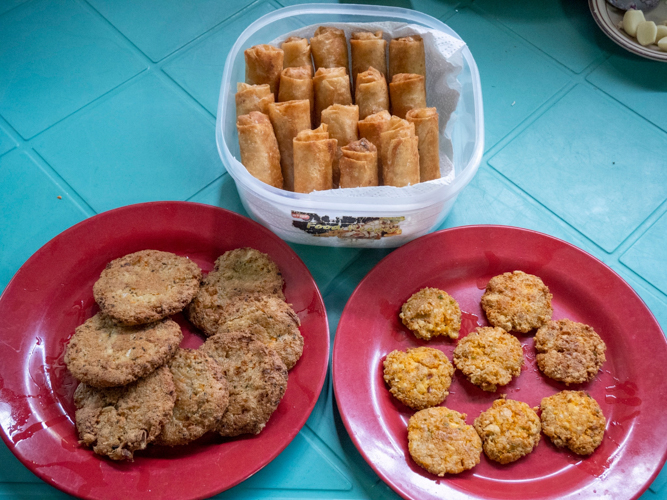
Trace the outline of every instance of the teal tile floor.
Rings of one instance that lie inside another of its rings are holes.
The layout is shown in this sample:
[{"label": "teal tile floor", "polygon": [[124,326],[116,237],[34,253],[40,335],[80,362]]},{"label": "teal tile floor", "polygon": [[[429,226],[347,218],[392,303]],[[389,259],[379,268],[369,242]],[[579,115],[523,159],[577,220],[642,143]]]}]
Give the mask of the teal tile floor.
[{"label": "teal tile floor", "polygon": [[[68,0],[4,0],[0,2],[0,291],[35,250],[61,231],[94,214],[131,203],[156,200],[188,200],[219,206],[246,215],[233,183],[219,159],[214,140],[215,114],[224,59],[236,38],[254,19],[297,0],[194,0],[190,1]],[[556,0],[499,2],[491,0],[389,0],[388,5],[418,9],[447,23],[467,41],[480,69],[485,104],[486,148],[479,172],[462,194],[441,228],[488,223],[525,227],[550,234],[583,248],[616,270],[640,295],[666,330],[667,316],[667,65],[629,55],[605,38],[591,18],[584,0]],[[295,498],[398,499],[363,460],[345,431],[336,408],[329,374],[317,405],[303,430],[278,458],[250,479],[217,497],[228,499]],[[332,341],[341,312],[357,284],[388,251],[337,249],[293,245],[316,279],[328,310]],[[67,498],[29,472],[4,445],[0,445],[0,498]],[[645,500],[667,498],[667,468],[641,497]]]}]

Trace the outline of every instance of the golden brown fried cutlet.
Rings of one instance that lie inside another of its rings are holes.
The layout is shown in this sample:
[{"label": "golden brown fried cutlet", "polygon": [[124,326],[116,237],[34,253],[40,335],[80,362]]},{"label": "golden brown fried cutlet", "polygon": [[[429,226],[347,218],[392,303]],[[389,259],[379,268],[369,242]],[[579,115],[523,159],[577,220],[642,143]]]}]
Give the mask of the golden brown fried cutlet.
[{"label": "golden brown fried cutlet", "polygon": [[284,300],[283,287],[283,279],[279,269],[269,256],[257,250],[250,248],[239,248],[225,253],[216,260],[214,268],[204,279],[194,299],[187,309],[187,313],[191,322],[209,336],[217,333],[221,311],[229,300],[235,297],[250,294],[261,295],[273,295]]},{"label": "golden brown fried cutlet", "polygon": [[598,334],[590,326],[567,319],[563,319],[556,321],[550,321],[538,330],[535,336],[536,359],[539,369],[547,376],[568,385],[572,383],[576,384],[590,381],[594,379],[606,359],[605,354],[606,346]]},{"label": "golden brown fried cutlet", "polygon": [[95,453],[107,456],[114,460],[133,460],[134,451],[145,449],[147,445],[156,439],[172,412],[176,396],[172,375],[166,366],[162,366],[146,377],[126,386],[114,388],[98,389],[82,383],[77,388],[74,395],[76,411],[75,416],[80,442],[92,448]]},{"label": "golden brown fried cutlet", "polygon": [[217,427],[227,407],[229,398],[227,381],[218,363],[202,351],[187,349],[179,349],[175,356],[169,361],[168,366],[173,378],[176,396],[174,408],[162,431],[155,441],[156,444],[173,446],[186,444],[197,439]]},{"label": "golden brown fried cutlet", "polygon": [[389,385],[391,394],[404,404],[414,409],[419,410],[438,405],[443,402],[449,393],[448,390],[451,384],[454,368],[444,353],[436,349],[425,347],[419,347],[403,351],[395,350],[387,355],[383,364],[384,368],[384,380]]},{"label": "golden brown fried cutlet", "polygon": [[457,301],[444,291],[436,288],[424,288],[411,296],[403,305],[399,316],[406,327],[411,330],[416,337],[429,341],[434,336],[444,335],[454,339],[458,338],[461,324],[461,312]]},{"label": "golden brown fried cutlet", "polygon": [[474,426],[482,441],[484,451],[488,458],[502,464],[511,463],[528,454],[536,447],[540,439],[541,426],[540,419],[534,410],[527,404],[519,401],[507,399],[499,399],[494,402],[492,407],[481,413],[479,417],[475,419]]},{"label": "golden brown fried cutlet", "polygon": [[494,326],[502,328],[507,331],[515,331],[525,333],[540,327],[550,320],[552,315],[551,293],[539,277],[519,271],[496,276],[490,280],[482,297],[481,303],[489,322]]},{"label": "golden brown fried cutlet", "polygon": [[126,385],[147,375],[168,361],[175,353],[183,337],[180,326],[171,319],[163,319],[154,323],[132,326],[124,326],[116,323],[103,313],[98,313],[76,329],[68,344],[64,359],[69,370],[77,379],[91,386],[100,388]]},{"label": "golden brown fried cutlet", "polygon": [[557,447],[566,447],[578,455],[590,455],[602,442],[604,435],[606,420],[597,401],[583,391],[569,391],[565,390],[549,397],[543,398],[541,402],[541,414],[542,430]]},{"label": "golden brown fried cutlet", "polygon": [[498,385],[507,385],[513,377],[518,377],[521,372],[521,368],[524,363],[522,346],[516,338],[500,328],[494,327],[479,327],[474,331],[459,341],[454,351],[453,360],[454,364],[468,379],[472,383],[484,390],[492,392],[496,391]]},{"label": "golden brown fried cutlet", "polygon": [[229,398],[227,409],[217,429],[222,436],[235,436],[243,434],[259,434],[278,406],[286,390],[288,375],[286,366],[275,352],[246,332],[226,332],[209,337],[200,349],[214,359],[220,366],[228,382]]},{"label": "golden brown fried cutlet", "polygon": [[482,450],[481,440],[474,428],[465,422],[466,415],[444,407],[435,407],[419,411],[410,418],[408,425],[408,444],[410,455],[417,464],[428,471],[439,476],[446,474],[457,474],[472,468],[479,463]]},{"label": "golden brown fried cutlet", "polygon": [[198,291],[202,273],[198,265],[186,258],[167,252],[152,250],[143,250],[112,261],[107,266],[93,288],[94,297],[101,310],[117,322],[127,325],[145,324],[156,321],[179,312],[190,302]]},{"label": "golden brown fried cutlet", "polygon": [[240,331],[246,331],[273,350],[278,354],[289,370],[295,365],[301,356],[303,351],[304,340],[299,330],[300,320],[289,304],[275,295],[258,296],[254,295],[243,295],[232,299],[220,309],[220,315],[218,333]]}]

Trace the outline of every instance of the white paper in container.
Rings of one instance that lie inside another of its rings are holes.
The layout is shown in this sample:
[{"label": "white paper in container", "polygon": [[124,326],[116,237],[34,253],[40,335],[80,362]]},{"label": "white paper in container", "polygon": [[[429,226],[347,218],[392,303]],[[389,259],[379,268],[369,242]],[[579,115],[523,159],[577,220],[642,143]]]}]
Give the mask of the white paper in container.
[{"label": "white paper in container", "polygon": [[[237,137],[234,126],[235,116],[233,92],[225,89],[225,85],[236,86],[230,79],[228,66],[234,55],[243,59],[242,47],[234,47],[228,59],[222,84],[217,123],[218,147],[223,160],[227,160],[229,172],[235,179],[242,203],[251,216],[287,241],[312,245],[370,247],[396,247],[426,233],[440,223],[449,212],[459,192],[470,180],[478,168],[483,148],[483,122],[481,106],[481,93],[476,65],[463,41],[442,31],[404,22],[338,23],[321,22],[284,33],[268,43],[277,46],[289,36],[312,37],[318,26],[334,26],[344,30],[348,39],[353,31],[383,31],[386,39],[418,34],[424,39],[427,66],[426,85],[428,106],[437,108],[439,114],[440,136],[441,179],[401,188],[387,186],[321,191],[305,194],[287,192],[266,185],[250,176],[239,161]],[[281,11],[294,10],[295,19],[305,12],[332,10],[337,12],[378,9],[373,7],[333,5],[304,5],[301,9],[287,8]],[[421,13],[383,6],[384,14],[409,12],[411,16],[433,19]],[[459,76],[464,76],[465,84],[463,88]],[[229,129],[223,132],[223,121]],[[385,17],[400,18],[399,14]]]}]

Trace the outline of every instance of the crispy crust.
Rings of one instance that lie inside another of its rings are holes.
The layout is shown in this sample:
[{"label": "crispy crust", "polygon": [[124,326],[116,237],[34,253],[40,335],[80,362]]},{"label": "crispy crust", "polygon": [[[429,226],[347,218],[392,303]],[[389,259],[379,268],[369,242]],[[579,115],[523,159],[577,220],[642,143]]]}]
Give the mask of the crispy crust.
[{"label": "crispy crust", "polygon": [[412,331],[416,337],[429,341],[434,336],[444,335],[454,339],[458,338],[461,324],[461,312],[457,301],[444,291],[436,288],[424,288],[411,296],[403,305],[399,315],[404,325]]},{"label": "crispy crust", "polygon": [[474,423],[475,429],[482,440],[484,451],[488,458],[502,464],[511,463],[528,454],[536,447],[540,439],[541,424],[536,412],[525,403],[518,401],[506,399],[499,399],[494,402],[492,407],[481,413]]},{"label": "crispy crust", "polygon": [[134,325],[154,322],[181,311],[190,302],[197,292],[202,274],[198,265],[186,258],[167,252],[152,250],[144,250],[124,256],[109,263],[94,286],[93,291],[95,299],[102,311],[118,322],[128,325]]},{"label": "crispy crust", "polygon": [[606,345],[592,327],[566,319],[551,321],[538,330],[535,337],[535,347],[538,353],[536,358],[539,369],[547,376],[555,380],[563,382],[567,385],[571,383],[581,383],[593,380],[606,359],[605,355]]},{"label": "crispy crust", "polygon": [[495,277],[490,280],[482,297],[481,303],[489,321],[492,325],[510,331],[515,331],[526,333],[545,324],[552,317],[551,294],[540,278],[520,271],[513,271]]},{"label": "crispy crust", "polygon": [[557,447],[566,447],[575,453],[581,455],[590,455],[602,442],[604,435],[606,420],[597,401],[583,391],[562,391],[552,396],[543,398],[541,402],[541,414],[542,430]]},{"label": "crispy crust", "polygon": [[286,389],[288,377],[287,368],[276,353],[247,333],[241,332],[228,332],[215,335],[209,338],[200,349],[211,356],[220,366],[228,381],[229,397],[229,404],[217,429],[222,436],[235,436],[243,434],[259,434],[282,399]]},{"label": "crispy crust", "polygon": [[438,405],[443,402],[448,395],[454,368],[443,352],[436,349],[424,347],[409,349],[405,352],[396,350],[388,354],[383,364],[384,368],[384,380],[389,385],[391,394],[404,404],[414,409],[419,410]]},{"label": "crispy crust", "polygon": [[77,328],[68,345],[64,358],[66,364],[71,373],[80,381],[97,388],[112,387],[125,385],[144,377],[169,360],[175,353],[183,337],[180,326],[169,318],[150,324],[134,326],[125,326],[114,323],[110,318],[102,313],[98,313]]},{"label": "crispy crust", "polygon": [[156,444],[173,446],[186,444],[198,438],[217,427],[228,405],[228,385],[220,367],[214,360],[202,351],[186,349],[179,349],[168,365],[173,377],[176,394],[175,406],[161,433],[156,440]]},{"label": "crispy crust", "polygon": [[303,351],[304,340],[299,330],[300,320],[288,303],[278,297],[269,295],[261,296],[245,295],[232,299],[223,306],[220,313],[219,332],[247,331],[278,354],[289,370],[295,365],[301,356]]},{"label": "crispy crust", "polygon": [[479,327],[460,341],[454,351],[453,360],[456,367],[474,384],[486,391],[492,392],[496,391],[498,385],[507,385],[513,377],[519,377],[524,360],[520,341],[500,328],[494,327]]},{"label": "crispy crust", "polygon": [[216,260],[214,270],[207,275],[187,311],[190,321],[207,335],[216,335],[221,311],[229,299],[243,295],[251,294],[262,295],[274,295],[283,299],[283,279],[279,269],[269,256],[252,248],[239,248],[225,253]]},{"label": "crispy crust", "polygon": [[148,376],[128,386],[104,389],[97,389],[82,383],[77,388],[74,395],[76,424],[81,444],[91,447],[95,453],[107,456],[113,460],[133,460],[134,451],[143,449],[158,436],[172,411],[176,397],[174,384],[168,367],[162,366]]},{"label": "crispy crust", "polygon": [[481,440],[474,428],[465,422],[466,415],[444,407],[436,407],[422,410],[414,414],[410,419],[408,425],[408,442],[410,455],[417,464],[428,471],[439,476],[444,476],[445,473],[456,474],[472,468],[479,463],[482,450]]}]

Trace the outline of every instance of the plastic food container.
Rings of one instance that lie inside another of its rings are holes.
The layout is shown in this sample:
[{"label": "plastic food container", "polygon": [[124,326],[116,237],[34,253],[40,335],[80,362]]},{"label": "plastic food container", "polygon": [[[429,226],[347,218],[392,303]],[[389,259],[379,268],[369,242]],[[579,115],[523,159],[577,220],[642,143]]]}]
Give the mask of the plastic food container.
[{"label": "plastic food container", "polygon": [[245,80],[244,50],[256,44],[268,43],[280,35],[309,25],[342,22],[358,23],[384,21],[403,22],[438,30],[460,39],[458,35],[446,25],[432,17],[412,10],[382,6],[325,4],[304,4],[277,10],[253,22],[240,36],[227,56],[222,79],[216,123],[216,140],[220,157],[235,181],[242,203],[251,216],[286,241],[311,245],[386,248],[396,247],[425,234],[439,226],[449,213],[460,192],[470,181],[478,169],[483,154],[484,130],[481,85],[477,66],[467,46],[462,48],[463,67],[457,78],[461,88],[461,94],[449,132],[453,147],[454,180],[449,184],[416,196],[363,197],[341,200],[316,192],[304,194],[281,190],[265,184],[251,176],[237,158],[240,158],[236,125],[235,93],[237,83]]}]

